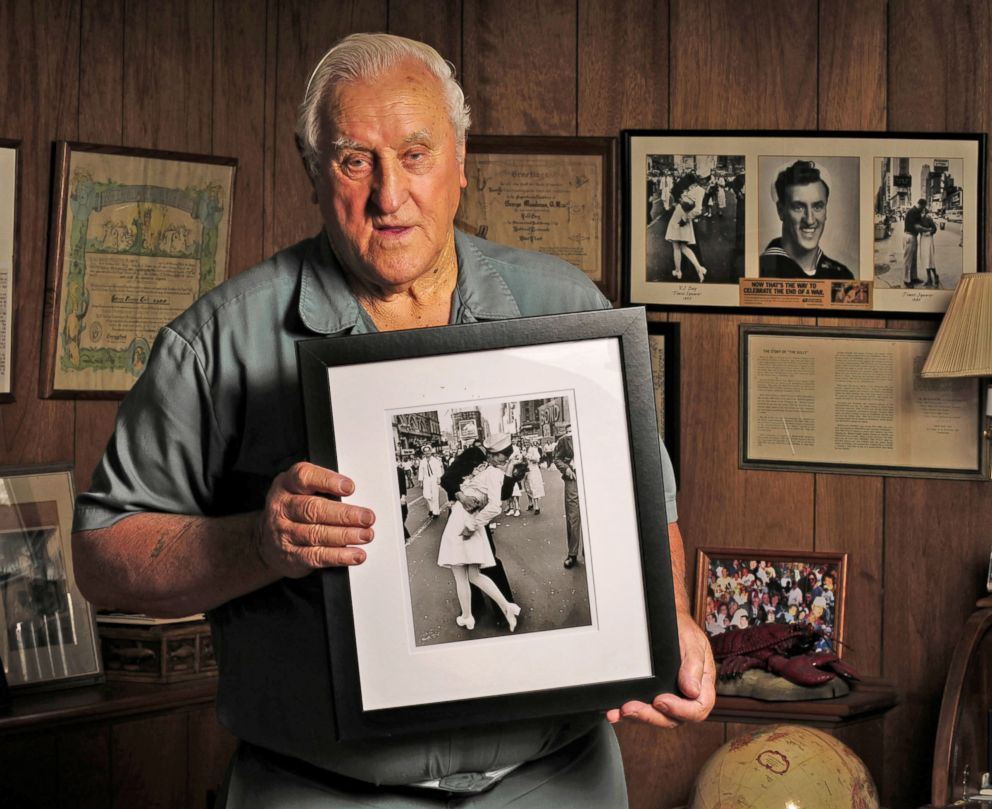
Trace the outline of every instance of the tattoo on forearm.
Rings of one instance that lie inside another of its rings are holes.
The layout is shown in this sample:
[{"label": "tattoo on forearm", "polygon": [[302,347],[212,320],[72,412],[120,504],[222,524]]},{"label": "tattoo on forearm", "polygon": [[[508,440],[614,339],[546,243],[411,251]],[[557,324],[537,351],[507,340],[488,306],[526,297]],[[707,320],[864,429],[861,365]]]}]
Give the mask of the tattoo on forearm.
[{"label": "tattoo on forearm", "polygon": [[164,550],[166,546],[166,539],[164,535],[160,535],[158,539],[150,554],[151,558],[157,558]]}]

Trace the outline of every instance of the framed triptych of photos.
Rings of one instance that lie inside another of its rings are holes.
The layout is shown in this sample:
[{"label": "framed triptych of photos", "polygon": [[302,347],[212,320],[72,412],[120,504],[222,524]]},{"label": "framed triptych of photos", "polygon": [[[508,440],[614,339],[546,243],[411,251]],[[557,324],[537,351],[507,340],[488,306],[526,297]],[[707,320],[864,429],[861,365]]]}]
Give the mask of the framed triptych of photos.
[{"label": "framed triptych of photos", "polygon": [[627,130],[623,133],[625,302],[658,307],[725,307],[758,309],[829,310],[833,313],[932,314],[944,312],[961,275],[982,270],[984,250],[985,136],[980,134],[949,134],[668,131]]},{"label": "framed triptych of photos", "polygon": [[339,738],[355,738],[458,726],[463,724],[605,709],[674,689],[679,663],[658,434],[644,309],[631,308],[304,341],[299,349],[311,461],[349,475],[360,493],[346,499],[375,510],[375,536],[363,565],[322,572]]}]

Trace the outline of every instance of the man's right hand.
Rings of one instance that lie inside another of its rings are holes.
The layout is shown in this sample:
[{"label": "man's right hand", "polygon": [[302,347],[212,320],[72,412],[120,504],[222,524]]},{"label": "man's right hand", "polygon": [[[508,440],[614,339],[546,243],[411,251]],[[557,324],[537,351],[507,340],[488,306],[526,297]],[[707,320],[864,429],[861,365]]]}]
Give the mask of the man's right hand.
[{"label": "man's right hand", "polygon": [[367,553],[359,547],[373,540],[374,513],[369,509],[332,500],[328,496],[349,496],[355,492],[355,482],[335,471],[306,462],[299,462],[277,476],[271,486],[253,538],[253,543],[264,565],[280,576],[299,578],[321,567],[362,564]]}]

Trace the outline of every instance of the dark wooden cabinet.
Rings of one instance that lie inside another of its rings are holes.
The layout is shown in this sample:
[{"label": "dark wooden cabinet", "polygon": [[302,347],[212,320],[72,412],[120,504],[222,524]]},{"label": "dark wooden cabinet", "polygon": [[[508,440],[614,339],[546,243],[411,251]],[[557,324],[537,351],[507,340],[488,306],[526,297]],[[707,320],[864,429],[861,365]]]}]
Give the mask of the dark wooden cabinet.
[{"label": "dark wooden cabinet", "polygon": [[0,804],[7,809],[48,809],[74,807],[89,809],[210,809],[237,741],[217,723],[214,712],[215,681],[209,680],[171,685],[128,684],[116,683],[35,694],[16,694],[10,711],[0,714]]}]

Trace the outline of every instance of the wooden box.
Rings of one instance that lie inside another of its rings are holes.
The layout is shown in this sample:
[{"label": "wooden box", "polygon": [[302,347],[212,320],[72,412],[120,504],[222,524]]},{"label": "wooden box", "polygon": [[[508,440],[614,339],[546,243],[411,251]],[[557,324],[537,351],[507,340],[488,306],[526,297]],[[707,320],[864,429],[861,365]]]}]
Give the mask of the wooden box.
[{"label": "wooden box", "polygon": [[100,624],[99,631],[106,679],[112,681],[168,683],[216,676],[217,670],[209,624],[206,620],[173,624],[161,623],[147,626]]}]

